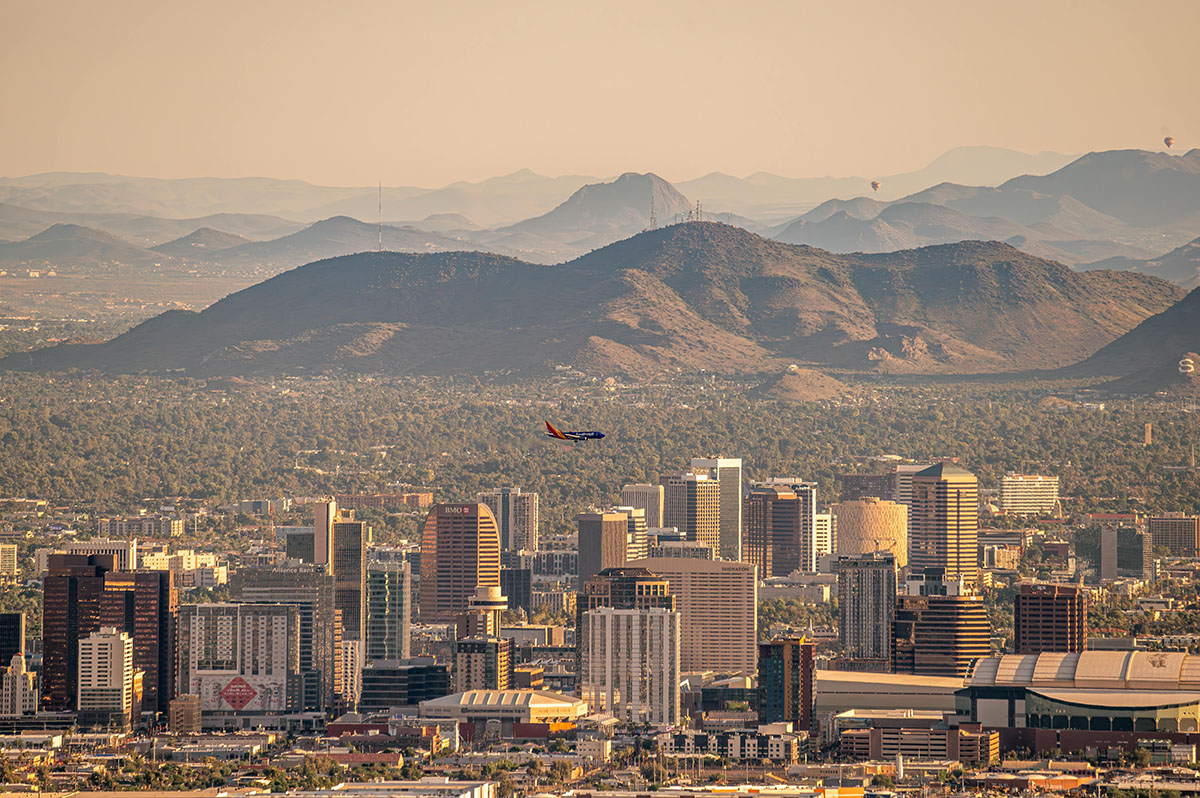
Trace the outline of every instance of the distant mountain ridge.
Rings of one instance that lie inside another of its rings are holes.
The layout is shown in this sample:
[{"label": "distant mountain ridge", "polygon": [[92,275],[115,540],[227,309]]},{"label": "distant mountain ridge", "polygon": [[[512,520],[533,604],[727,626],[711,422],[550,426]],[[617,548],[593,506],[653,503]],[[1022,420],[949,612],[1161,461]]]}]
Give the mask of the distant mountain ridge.
[{"label": "distant mountain ridge", "polygon": [[645,232],[558,266],[543,266],[480,251],[409,254],[368,252],[311,263],[234,294],[199,313],[168,312],[102,345],[57,347],[4,359],[0,368],[46,370],[81,368],[114,372],[183,369],[190,375],[304,372],[329,368],[406,374],[469,373],[496,370],[538,373],[566,363],[590,373],[649,377],[661,369],[706,369],[730,373],[778,373],[787,365],[912,373],[953,373],[1060,367],[1078,361],[1180,299],[1182,290],[1152,276],[1102,271],[1079,273],[997,243],[967,242],[880,255],[840,255],[765,239],[740,229],[717,223],[687,223]]}]

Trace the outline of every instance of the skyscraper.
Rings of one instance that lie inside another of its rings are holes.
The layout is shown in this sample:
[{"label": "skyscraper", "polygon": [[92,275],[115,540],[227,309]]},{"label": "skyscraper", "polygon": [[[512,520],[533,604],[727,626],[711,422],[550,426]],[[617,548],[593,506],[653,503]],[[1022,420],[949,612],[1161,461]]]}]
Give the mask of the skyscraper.
[{"label": "skyscraper", "polygon": [[629,533],[629,518],[622,512],[584,512],[576,516],[578,544],[578,577],[580,587],[593,576],[604,569],[622,566],[627,560],[627,549]]},{"label": "skyscraper", "polygon": [[908,563],[908,507],[889,500],[868,497],[860,500],[844,501],[831,507],[837,524],[837,543],[836,550],[839,555],[858,555],[887,550],[894,557],[896,566],[903,569]]},{"label": "skyscraper", "polygon": [[641,508],[630,506],[614,506],[610,511],[623,514],[627,517],[627,529],[625,553],[626,561],[644,558],[649,554],[650,544],[648,533],[648,526],[645,519],[645,511]]},{"label": "skyscraper", "polygon": [[621,495],[621,505],[644,509],[647,527],[652,529],[664,526],[664,490],[662,485],[642,484],[630,484],[623,487]]},{"label": "skyscraper", "polygon": [[913,479],[917,473],[930,467],[931,463],[907,463],[894,466],[892,474],[892,485],[893,493],[891,497],[896,503],[903,504],[911,507],[913,498]]},{"label": "skyscraper", "polygon": [[623,609],[601,608],[583,613],[587,620],[580,633],[584,634],[581,676],[581,694],[595,712],[607,712],[630,722],[662,725],[679,723],[680,716],[679,614],[663,608],[645,609]]},{"label": "skyscraper", "polygon": [[331,498],[325,501],[317,502],[314,506],[314,521],[313,562],[328,567],[332,557],[332,544],[333,528],[339,516],[337,502]]},{"label": "skyscraper", "polygon": [[693,472],[706,474],[719,481],[719,538],[720,542],[718,552],[724,560],[737,560],[741,554],[743,526],[742,460],[738,458],[710,458],[692,458],[691,467]]},{"label": "skyscraper", "polygon": [[680,667],[686,672],[713,671],[717,673],[754,673],[757,662],[757,568],[749,563],[730,561],[714,561],[692,558],[657,558],[630,562],[631,567],[642,567],[668,581],[680,619]]},{"label": "skyscraper", "polygon": [[721,493],[720,482],[714,477],[703,474],[686,473],[667,475],[664,479],[664,525],[676,527],[687,540],[700,542],[711,547],[716,555],[722,552],[720,507]]},{"label": "skyscraper", "polygon": [[16,654],[8,659],[6,667],[0,669],[0,717],[16,717],[24,715],[32,715],[37,712],[38,696],[36,674],[27,669],[25,655]]},{"label": "skyscraper", "polygon": [[411,621],[411,568],[408,562],[373,562],[367,568],[367,625],[366,656],[367,660],[409,659],[410,655]]},{"label": "skyscraper", "polygon": [[760,482],[752,482],[746,502],[747,537],[752,541],[748,554],[766,559],[771,569],[769,574],[763,569],[763,576],[785,576],[796,570],[815,572],[818,567],[818,557],[823,547],[823,541],[819,540],[816,517],[817,484],[793,478],[773,478]]},{"label": "skyscraper", "polygon": [[928,568],[942,569],[947,580],[962,579],[968,587],[974,587],[978,577],[978,482],[974,475],[958,466],[943,463],[923,469],[912,477],[912,517],[909,562],[916,573]]},{"label": "skyscraper", "polygon": [[1088,633],[1087,615],[1088,605],[1087,593],[1077,585],[1022,583],[1015,598],[1014,615],[1014,649],[1016,654],[1036,654],[1044,652],[1058,652],[1077,653],[1086,650]]},{"label": "skyscraper", "polygon": [[837,564],[838,604],[839,618],[839,641],[845,666],[849,669],[887,672],[891,670],[892,641],[897,590],[897,572],[895,558],[888,552],[874,552],[867,554],[838,557]]},{"label": "skyscraper", "polygon": [[897,598],[894,625],[893,664],[894,672],[962,678],[974,661],[989,654],[991,627],[982,598],[971,594],[962,579],[946,579],[940,569],[931,568],[922,573],[910,576],[903,591]]},{"label": "skyscraper", "polygon": [[431,507],[423,528],[421,554],[420,617],[424,623],[448,623],[456,621],[480,586],[499,586],[500,556],[499,534],[494,516],[486,504],[440,504]]},{"label": "skyscraper", "polygon": [[605,607],[620,609],[639,609],[660,608],[676,610],[676,602],[667,579],[641,566],[625,566],[606,569],[585,582],[582,587],[582,593],[579,603],[580,612]]},{"label": "skyscraper", "polygon": [[830,512],[814,513],[813,542],[813,558],[819,565],[821,558],[833,553],[835,549],[837,533],[836,520]]},{"label": "skyscraper", "polygon": [[1164,548],[1173,556],[1193,558],[1200,556],[1200,516],[1191,516],[1178,512],[1172,512],[1161,515],[1149,517],[1146,522],[1147,532],[1155,549]]},{"label": "skyscraper", "polygon": [[68,711],[76,708],[78,688],[78,641],[100,628],[101,606],[105,574],[113,570],[115,563],[114,555],[52,554],[48,560],[48,573],[43,584],[43,661],[41,675],[42,707],[48,711]]},{"label": "skyscraper", "polygon": [[101,624],[127,633],[132,641],[132,668],[143,672],[141,709],[146,712],[168,713],[170,701],[175,697],[176,673],[176,649],[178,598],[172,571],[113,571],[105,574],[101,606]]},{"label": "skyscraper", "polygon": [[455,680],[454,689],[458,692],[473,690],[508,690],[512,685],[513,655],[511,638],[479,637],[462,638],[455,642]]},{"label": "skyscraper", "polygon": [[477,495],[477,500],[489,506],[497,523],[502,551],[537,551],[539,540],[539,499],[537,493],[524,493],[520,488],[504,487],[482,492]]},{"label": "skyscraper", "polygon": [[1043,515],[1051,513],[1058,507],[1059,489],[1059,478],[1055,476],[1018,474],[1009,471],[1001,480],[1000,493],[1000,508],[1003,512],[1020,515]]},{"label": "skyscraper", "polygon": [[333,577],[335,610],[341,612],[343,640],[362,642],[365,638],[366,614],[364,610],[364,602],[366,591],[366,551],[370,536],[370,529],[361,521],[353,521],[352,512],[348,517],[339,516],[333,525],[330,571]]},{"label": "skyscraper", "polygon": [[792,722],[796,730],[811,731],[815,728],[815,705],[813,643],[800,638],[783,638],[759,644],[759,720],[763,723]]},{"label": "skyscraper", "polygon": [[0,667],[6,666],[15,654],[25,653],[25,639],[26,625],[25,612],[12,612],[10,613],[0,613]]},{"label": "skyscraper", "polygon": [[77,706],[81,725],[109,727],[113,723],[128,729],[137,710],[135,691],[134,643],[130,635],[113,627],[102,627],[78,641],[78,665]]}]

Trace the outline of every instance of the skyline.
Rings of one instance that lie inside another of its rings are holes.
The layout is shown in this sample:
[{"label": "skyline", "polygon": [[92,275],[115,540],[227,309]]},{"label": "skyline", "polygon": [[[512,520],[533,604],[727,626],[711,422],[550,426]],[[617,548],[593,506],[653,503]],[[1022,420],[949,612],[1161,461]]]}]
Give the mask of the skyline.
[{"label": "skyline", "polygon": [[1078,153],[1109,148],[1158,148],[1168,132],[1182,152],[1200,142],[1200,112],[1183,89],[1200,62],[1190,38],[1200,6],[1160,2],[1152,15],[1129,3],[1044,5],[1028,3],[991,8],[927,2],[919,11],[871,2],[850,10],[764,2],[733,14],[712,3],[608,4],[601,8],[466,4],[450,8],[360,3],[332,20],[315,4],[206,5],[204,9],[136,3],[112,8],[69,3],[10,4],[0,65],[19,78],[0,85],[0,99],[28,122],[0,131],[6,177],[68,170],[159,177],[264,176],[329,185],[435,186],[530,170],[544,175],[609,175],[651,170],[672,181],[718,172],[741,176],[763,171],[790,177],[884,175],[918,169],[954,146],[988,145],[1030,152]]}]

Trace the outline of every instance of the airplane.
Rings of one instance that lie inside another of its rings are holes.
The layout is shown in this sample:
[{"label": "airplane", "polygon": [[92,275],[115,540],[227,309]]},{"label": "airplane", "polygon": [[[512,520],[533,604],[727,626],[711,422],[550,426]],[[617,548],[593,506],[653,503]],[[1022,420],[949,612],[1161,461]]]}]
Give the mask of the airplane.
[{"label": "airplane", "polygon": [[569,441],[598,440],[606,437],[605,433],[597,431],[561,431],[548,421],[545,421],[548,436],[555,439]]}]

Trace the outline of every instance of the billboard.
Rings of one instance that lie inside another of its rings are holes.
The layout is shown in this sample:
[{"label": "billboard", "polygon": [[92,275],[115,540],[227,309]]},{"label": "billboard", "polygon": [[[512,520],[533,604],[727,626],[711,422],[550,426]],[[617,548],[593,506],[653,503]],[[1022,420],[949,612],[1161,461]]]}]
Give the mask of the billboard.
[{"label": "billboard", "polygon": [[261,712],[286,712],[288,708],[287,680],[285,675],[264,675],[244,676],[228,673],[208,673],[192,675],[189,692],[199,695],[203,712],[228,712],[232,711]]}]

